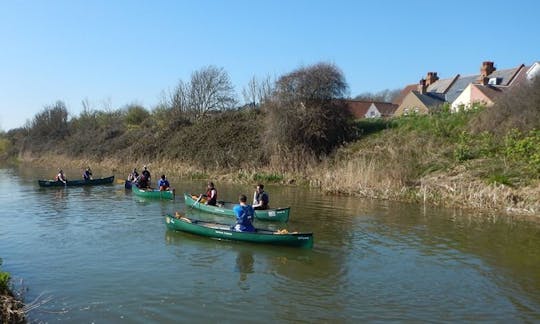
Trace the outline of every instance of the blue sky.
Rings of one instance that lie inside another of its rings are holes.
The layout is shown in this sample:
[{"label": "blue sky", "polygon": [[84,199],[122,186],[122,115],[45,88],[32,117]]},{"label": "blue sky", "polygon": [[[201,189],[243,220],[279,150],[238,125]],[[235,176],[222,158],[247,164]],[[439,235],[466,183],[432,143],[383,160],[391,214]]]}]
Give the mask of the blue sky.
[{"label": "blue sky", "polygon": [[459,73],[463,75],[478,73],[482,61],[492,60],[497,68],[504,69],[540,60],[539,21],[540,4],[537,0],[401,1],[380,0],[374,1],[317,0],[261,1],[254,0],[190,1],[81,1],[32,1],[0,0],[0,131],[23,126],[47,105],[51,105],[58,100],[64,101],[72,115],[77,116],[82,108],[81,101],[87,99],[93,109],[116,109],[135,102],[151,110],[158,102],[163,92],[174,88],[180,80],[188,81],[192,72],[209,65],[221,66],[228,72],[241,101],[241,90],[252,77],[278,77],[295,69],[323,61],[333,63],[343,71],[350,88],[350,95],[399,88],[417,81],[429,71],[436,71],[442,79]]}]

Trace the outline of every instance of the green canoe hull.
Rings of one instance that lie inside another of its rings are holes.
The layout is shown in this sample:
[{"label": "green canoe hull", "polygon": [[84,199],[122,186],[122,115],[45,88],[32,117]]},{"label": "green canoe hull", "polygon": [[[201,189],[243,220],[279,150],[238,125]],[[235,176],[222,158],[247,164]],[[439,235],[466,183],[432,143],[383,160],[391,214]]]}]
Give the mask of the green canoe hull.
[{"label": "green canoe hull", "polygon": [[172,200],[175,198],[175,194],[174,190],[170,191],[161,191],[157,189],[141,189],[134,185],[132,185],[131,189],[134,194],[138,196],[146,198],[159,199],[168,199]]},{"label": "green canoe hull", "polygon": [[114,176],[110,176],[112,177],[101,178],[86,180],[69,180],[64,184],[63,182],[54,180],[38,180],[39,187],[53,187],[76,186],[89,186],[98,185],[111,184],[114,180]]},{"label": "green canoe hull", "polygon": [[[184,196],[186,208],[192,208],[206,212],[214,214],[232,217],[236,217],[234,213],[233,208],[235,204],[230,202],[219,202],[222,203],[218,206],[213,206],[198,202],[197,200],[193,198],[191,194],[187,193],[184,193]],[[289,220],[290,206],[285,208],[281,208],[264,210],[255,210],[255,218],[258,220],[271,221],[286,222]]]},{"label": "green canoe hull", "polygon": [[165,215],[165,222],[168,229],[172,230],[185,232],[201,236],[218,239],[239,241],[284,246],[311,248],[313,247],[313,233],[294,233],[278,234],[272,231],[257,228],[256,232],[239,232],[230,229],[231,224],[223,224],[199,220],[189,219],[184,217],[176,218],[170,215]]}]

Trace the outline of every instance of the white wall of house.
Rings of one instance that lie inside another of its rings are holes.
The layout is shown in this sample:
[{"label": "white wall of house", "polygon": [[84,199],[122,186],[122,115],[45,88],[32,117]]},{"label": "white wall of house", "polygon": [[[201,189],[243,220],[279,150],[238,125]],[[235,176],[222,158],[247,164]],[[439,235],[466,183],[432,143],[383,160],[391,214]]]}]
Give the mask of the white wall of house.
[{"label": "white wall of house", "polygon": [[540,76],[540,62],[535,62],[529,69],[527,72],[527,79],[530,80],[538,76]]},{"label": "white wall of house", "polygon": [[452,102],[451,106],[451,110],[452,112],[456,112],[460,110],[461,109],[466,109],[470,108],[471,104],[472,90],[472,84],[469,84],[456,99]]},{"label": "white wall of house", "polygon": [[372,103],[369,108],[367,112],[366,113],[365,117],[368,118],[379,118],[381,117],[381,113],[379,111],[376,107],[374,103]]}]

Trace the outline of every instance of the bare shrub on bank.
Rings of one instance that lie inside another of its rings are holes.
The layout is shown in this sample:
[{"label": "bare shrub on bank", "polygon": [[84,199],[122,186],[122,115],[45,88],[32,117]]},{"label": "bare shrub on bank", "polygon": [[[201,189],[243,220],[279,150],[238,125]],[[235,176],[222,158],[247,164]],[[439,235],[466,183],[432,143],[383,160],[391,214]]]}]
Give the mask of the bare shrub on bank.
[{"label": "bare shrub on bank", "polygon": [[515,129],[525,133],[531,130],[538,129],[540,124],[540,77],[536,77],[534,80],[526,84],[521,84],[499,97],[498,101],[491,107],[487,108],[479,114],[477,118],[471,121],[471,129],[475,132],[487,131],[499,135],[506,135],[510,130]]},{"label": "bare shrub on bank", "polygon": [[319,158],[327,154],[348,139],[351,129],[349,114],[340,99],[344,97],[348,87],[342,72],[336,66],[326,63],[319,63],[312,66],[300,68],[279,78],[276,82],[275,90],[271,101],[264,105],[266,113],[265,126],[266,130],[265,135],[267,147],[271,155],[279,155],[300,152]]},{"label": "bare shrub on bank", "polygon": [[50,149],[51,142],[55,142],[60,141],[69,135],[68,118],[68,112],[65,104],[61,101],[57,101],[54,105],[44,107],[42,111],[34,116],[33,120],[27,124],[28,136],[25,142],[27,148],[38,151]]}]

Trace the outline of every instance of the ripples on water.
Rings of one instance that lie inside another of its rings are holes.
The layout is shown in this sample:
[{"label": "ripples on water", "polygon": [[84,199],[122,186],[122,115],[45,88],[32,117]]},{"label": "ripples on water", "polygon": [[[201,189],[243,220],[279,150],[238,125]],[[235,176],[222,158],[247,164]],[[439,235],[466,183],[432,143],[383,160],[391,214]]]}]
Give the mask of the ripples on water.
[{"label": "ripples on water", "polygon": [[[537,248],[540,244],[539,228],[533,222],[503,222],[500,218],[479,217],[437,209],[430,210],[411,205],[321,195],[317,192],[298,188],[269,186],[272,206],[293,206],[289,224],[257,223],[259,227],[314,232],[315,247],[309,250],[220,241],[166,230],[162,215],[180,210],[193,217],[229,222],[233,219],[199,213],[185,206],[181,198],[174,201],[150,201],[134,197],[118,185],[87,188],[60,188],[40,189],[31,173],[21,176],[14,170],[0,170],[0,202],[5,208],[0,218],[0,255],[4,260],[3,268],[24,281],[29,301],[43,294],[54,299],[30,314],[32,320],[50,322],[221,322],[260,322],[457,321],[533,321],[539,319],[540,257]],[[222,198],[234,197],[247,189],[236,185],[219,187]],[[173,184],[179,192],[195,190],[205,184],[179,182]]]}]

